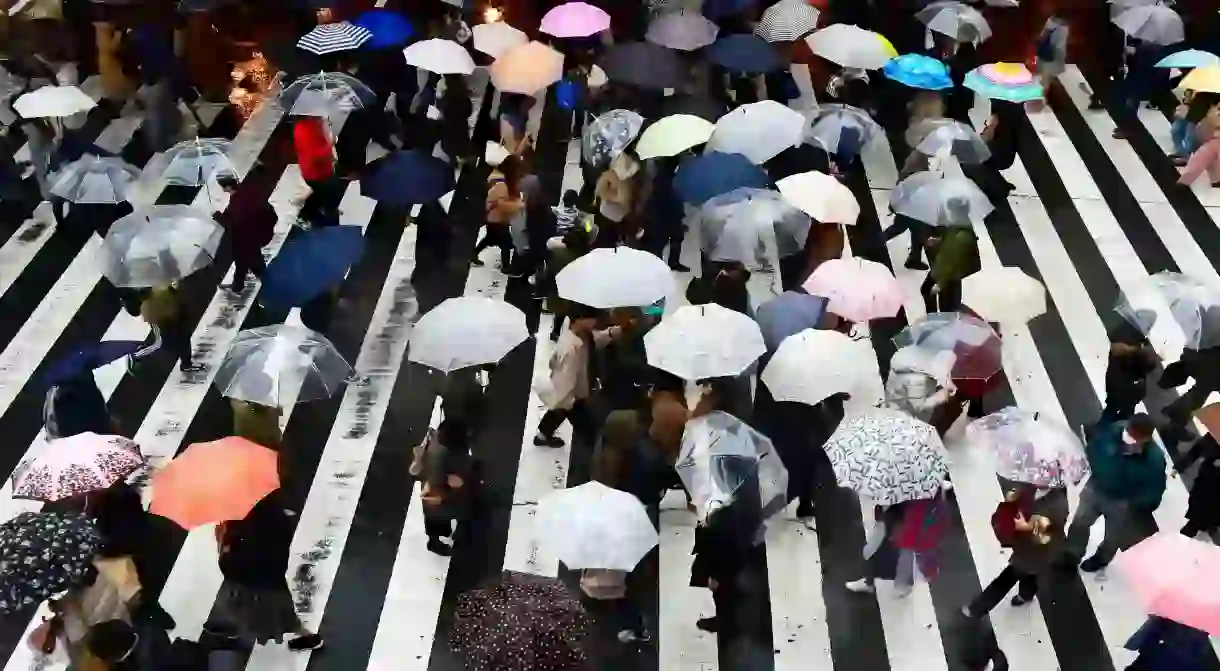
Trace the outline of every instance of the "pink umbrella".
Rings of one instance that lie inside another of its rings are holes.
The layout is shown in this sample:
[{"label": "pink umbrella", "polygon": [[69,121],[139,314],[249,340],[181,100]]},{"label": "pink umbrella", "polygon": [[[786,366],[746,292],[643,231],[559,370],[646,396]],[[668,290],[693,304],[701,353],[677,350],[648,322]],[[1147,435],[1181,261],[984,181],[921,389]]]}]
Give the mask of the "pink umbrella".
[{"label": "pink umbrella", "polygon": [[610,28],[611,20],[609,14],[599,8],[584,2],[569,2],[553,8],[543,16],[539,30],[544,33],[557,37],[565,38],[590,36]]},{"label": "pink umbrella", "polygon": [[1147,612],[1215,635],[1220,635],[1220,589],[1215,587],[1215,577],[1220,574],[1220,547],[1208,542],[1201,542],[1174,532],[1163,531],[1141,542],[1119,556],[1118,566],[1144,604]]},{"label": "pink umbrella", "polygon": [[21,463],[12,475],[13,497],[51,502],[108,488],[146,463],[137,444],[125,437],[88,432],[51,441],[40,455]]},{"label": "pink umbrella", "polygon": [[882,264],[855,257],[832,259],[822,263],[806,281],[803,286],[807,293],[829,299],[828,311],[854,323],[866,322],[872,319],[896,316],[904,304],[900,286],[890,270]]}]

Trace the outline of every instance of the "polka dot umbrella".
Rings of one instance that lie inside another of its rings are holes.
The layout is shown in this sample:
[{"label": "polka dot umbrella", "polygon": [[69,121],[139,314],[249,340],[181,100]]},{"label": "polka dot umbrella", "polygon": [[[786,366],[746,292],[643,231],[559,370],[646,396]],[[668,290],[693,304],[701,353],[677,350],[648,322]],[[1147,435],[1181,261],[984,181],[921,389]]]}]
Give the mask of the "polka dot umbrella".
[{"label": "polka dot umbrella", "polygon": [[62,591],[85,582],[93,573],[92,561],[101,544],[95,521],[89,516],[79,513],[37,513],[25,512],[0,525],[0,613],[8,613],[33,606]]}]

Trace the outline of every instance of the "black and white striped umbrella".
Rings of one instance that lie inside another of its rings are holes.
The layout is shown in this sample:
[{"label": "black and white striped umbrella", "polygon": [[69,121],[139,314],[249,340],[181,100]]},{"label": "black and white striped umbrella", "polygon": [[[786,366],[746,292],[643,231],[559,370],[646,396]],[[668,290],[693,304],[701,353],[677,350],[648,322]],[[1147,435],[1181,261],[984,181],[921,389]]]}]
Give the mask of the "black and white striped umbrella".
[{"label": "black and white striped umbrella", "polygon": [[755,34],[769,42],[791,42],[797,40],[816,29],[819,12],[805,0],[782,0],[766,9],[755,29]]},{"label": "black and white striped umbrella", "polygon": [[305,35],[296,43],[299,48],[317,55],[324,55],[358,48],[372,37],[372,33],[364,28],[345,21],[335,23],[321,24]]}]

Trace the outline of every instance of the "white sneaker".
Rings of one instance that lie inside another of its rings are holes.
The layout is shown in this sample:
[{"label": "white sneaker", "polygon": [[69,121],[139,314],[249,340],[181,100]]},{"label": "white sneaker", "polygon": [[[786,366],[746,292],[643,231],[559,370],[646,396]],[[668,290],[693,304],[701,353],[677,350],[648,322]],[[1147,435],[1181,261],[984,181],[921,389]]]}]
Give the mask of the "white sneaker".
[{"label": "white sneaker", "polygon": [[845,584],[846,589],[854,593],[867,593],[871,594],[875,593],[875,586],[866,579],[862,578],[857,580],[852,581]]},{"label": "white sneaker", "polygon": [[900,583],[895,583],[893,593],[894,598],[899,599],[903,599],[910,595],[913,589],[913,585]]}]

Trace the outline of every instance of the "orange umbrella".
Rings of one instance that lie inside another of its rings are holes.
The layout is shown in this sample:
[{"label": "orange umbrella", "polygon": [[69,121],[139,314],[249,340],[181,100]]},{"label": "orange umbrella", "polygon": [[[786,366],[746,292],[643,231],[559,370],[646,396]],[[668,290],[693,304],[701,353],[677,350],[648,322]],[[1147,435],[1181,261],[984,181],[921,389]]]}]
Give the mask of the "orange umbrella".
[{"label": "orange umbrella", "polygon": [[149,512],[168,518],[188,530],[205,524],[243,519],[258,502],[279,487],[276,452],[240,437],[230,437],[211,442],[193,444],[155,475],[152,481],[153,495]]}]

